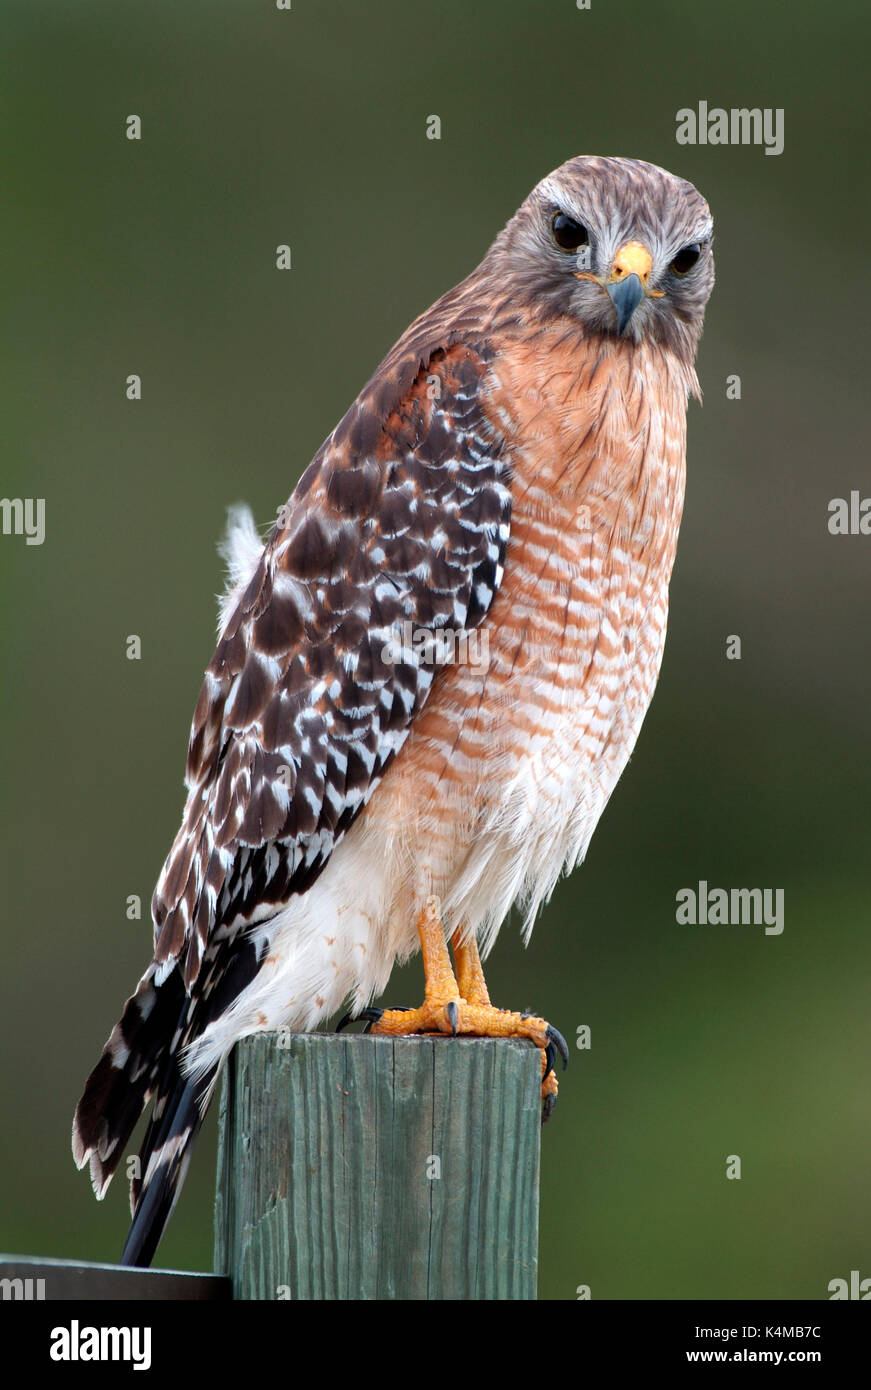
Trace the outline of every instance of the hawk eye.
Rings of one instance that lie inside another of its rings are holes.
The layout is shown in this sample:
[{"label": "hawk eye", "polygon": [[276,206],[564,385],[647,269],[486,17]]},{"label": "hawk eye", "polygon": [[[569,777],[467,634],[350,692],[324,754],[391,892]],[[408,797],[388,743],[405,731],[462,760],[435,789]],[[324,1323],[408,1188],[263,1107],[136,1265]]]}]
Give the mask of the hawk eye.
[{"label": "hawk eye", "polygon": [[681,249],[671,263],[670,267],[677,275],[686,275],[698,261],[701,254],[701,245],[697,242],[693,242]]},{"label": "hawk eye", "polygon": [[586,228],[581,224],[562,212],[556,212],[553,217],[551,223],[551,233],[553,241],[558,248],[567,252],[573,252],[589,244],[589,236]]}]

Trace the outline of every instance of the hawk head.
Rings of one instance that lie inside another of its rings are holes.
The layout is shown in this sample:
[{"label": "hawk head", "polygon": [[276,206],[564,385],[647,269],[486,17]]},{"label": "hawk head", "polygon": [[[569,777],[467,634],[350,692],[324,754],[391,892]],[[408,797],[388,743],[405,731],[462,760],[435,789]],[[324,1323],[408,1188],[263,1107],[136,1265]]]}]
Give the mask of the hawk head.
[{"label": "hawk head", "polygon": [[633,159],[580,156],[566,162],[537,185],[491,247],[485,263],[504,299],[515,297],[515,308],[538,319],[575,319],[586,332],[639,341],[646,338],[669,347],[691,364],[701,333],[705,307],[713,286],[712,219],[708,205],[692,184],[652,164]]}]

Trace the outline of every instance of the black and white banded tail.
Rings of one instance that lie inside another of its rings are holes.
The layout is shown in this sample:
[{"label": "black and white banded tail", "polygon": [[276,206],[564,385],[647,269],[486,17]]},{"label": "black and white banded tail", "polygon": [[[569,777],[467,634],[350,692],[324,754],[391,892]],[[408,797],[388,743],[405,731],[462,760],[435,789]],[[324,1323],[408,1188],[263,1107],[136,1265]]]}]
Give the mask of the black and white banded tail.
[{"label": "black and white banded tail", "polygon": [[72,1138],[73,1155],[79,1169],[89,1161],[92,1183],[97,1199],[102,1199],[126,1149],[131,1134],[149,1101],[154,1105],[137,1161],[131,1167],[130,1195],[132,1220],[120,1263],[144,1268],[150,1265],[182,1187],[191,1156],[191,1147],[205,1115],[220,1069],[218,1065],[192,1078],[184,1073],[184,1049],[229,1007],[255,976],[259,963],[253,943],[243,938],[232,944],[232,969],[223,958],[220,977],[209,980],[209,955],[203,965],[208,984],[191,996],[186,992],[180,967],[174,964],[163,979],[161,967],[152,962],[126,1006],[87,1082],[75,1113]]}]

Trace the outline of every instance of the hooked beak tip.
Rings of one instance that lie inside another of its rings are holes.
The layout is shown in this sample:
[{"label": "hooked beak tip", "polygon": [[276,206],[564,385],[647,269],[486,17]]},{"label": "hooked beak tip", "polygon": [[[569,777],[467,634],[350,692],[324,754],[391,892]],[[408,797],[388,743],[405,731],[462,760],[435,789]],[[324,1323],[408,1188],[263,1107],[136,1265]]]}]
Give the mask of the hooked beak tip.
[{"label": "hooked beak tip", "polygon": [[622,335],[629,323],[638,305],[645,296],[645,290],[640,278],[636,273],[631,273],[621,280],[610,283],[605,286],[617,312],[617,333]]}]

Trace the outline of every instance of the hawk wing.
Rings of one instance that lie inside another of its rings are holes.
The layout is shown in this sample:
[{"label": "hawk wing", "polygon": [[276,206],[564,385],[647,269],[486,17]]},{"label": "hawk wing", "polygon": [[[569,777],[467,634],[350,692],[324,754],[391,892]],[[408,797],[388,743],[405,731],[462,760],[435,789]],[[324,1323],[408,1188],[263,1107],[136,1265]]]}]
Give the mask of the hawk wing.
[{"label": "hawk wing", "polygon": [[368,387],[315,457],[274,527],[249,583],[225,625],[202,686],[193,722],[187,766],[189,793],[184,819],[157,886],[153,903],[156,960],[164,969],[179,961],[188,990],[197,978],[207,943],[217,924],[228,930],[262,920],[314,880],[399,751],[435,677],[432,655],[407,639],[410,632],[471,629],[482,620],[500,583],[510,523],[510,481],[498,438],[482,410],[479,387],[488,367],[484,349],[455,344],[428,357],[393,410],[379,412]]}]

